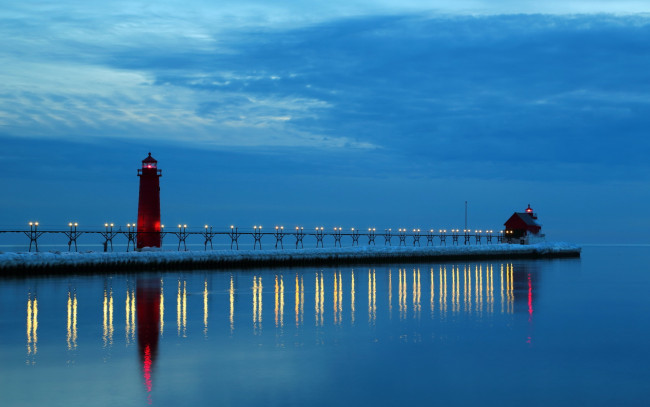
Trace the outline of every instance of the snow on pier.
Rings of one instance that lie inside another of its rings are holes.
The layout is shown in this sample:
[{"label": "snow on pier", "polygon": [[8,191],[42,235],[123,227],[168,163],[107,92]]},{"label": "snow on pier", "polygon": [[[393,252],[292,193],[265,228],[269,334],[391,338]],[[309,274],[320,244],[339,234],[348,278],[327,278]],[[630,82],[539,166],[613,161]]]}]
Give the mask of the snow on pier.
[{"label": "snow on pier", "polygon": [[487,259],[574,257],[580,257],[580,247],[567,243],[556,242],[527,245],[499,244],[493,245],[410,247],[380,246],[364,246],[360,247],[275,250],[168,251],[116,252],[76,252],[0,253],[0,273],[25,271],[30,272],[48,271],[73,272],[80,271],[143,270],[197,268],[216,269],[240,267],[322,265],[360,263]]}]

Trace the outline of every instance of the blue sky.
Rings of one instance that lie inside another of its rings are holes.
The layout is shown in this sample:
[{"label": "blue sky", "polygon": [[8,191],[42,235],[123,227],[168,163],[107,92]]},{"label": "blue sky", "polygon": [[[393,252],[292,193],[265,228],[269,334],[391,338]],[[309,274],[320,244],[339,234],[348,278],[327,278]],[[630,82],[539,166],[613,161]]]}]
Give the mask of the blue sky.
[{"label": "blue sky", "polygon": [[647,214],[650,140],[650,7],[644,2],[575,1],[571,2],[471,1],[441,2],[406,1],[354,2],[219,2],[192,1],[151,3],[133,2],[12,2],[0,1],[0,188],[0,227],[19,226],[33,219],[54,227],[74,219],[89,227],[111,221],[124,224],[135,219],[137,208],[137,166],[150,150],[162,167],[162,223],[266,225],[304,226],[462,228],[464,200],[470,201],[470,227],[498,229],[512,212],[532,203],[550,238],[583,242],[649,242],[645,232],[650,225]]}]

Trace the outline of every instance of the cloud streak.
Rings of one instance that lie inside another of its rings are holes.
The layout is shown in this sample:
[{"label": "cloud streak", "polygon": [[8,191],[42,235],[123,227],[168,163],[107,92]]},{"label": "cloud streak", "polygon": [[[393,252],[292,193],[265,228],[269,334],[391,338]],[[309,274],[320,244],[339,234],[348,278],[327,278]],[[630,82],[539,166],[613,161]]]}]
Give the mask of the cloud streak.
[{"label": "cloud streak", "polygon": [[[158,7],[143,9],[136,7],[117,12],[98,7],[69,15],[56,6],[27,20],[28,9],[16,7],[3,22],[0,34],[9,39],[0,49],[5,68],[0,73],[0,130],[8,136],[33,138],[162,140],[199,148],[288,149],[299,147],[314,151],[359,150],[384,163],[442,175],[450,168],[480,168],[491,175],[525,171],[527,166],[570,168],[568,177],[584,168],[620,168],[620,173],[648,174],[643,153],[650,145],[643,134],[650,124],[650,67],[646,56],[649,52],[650,18],[643,15],[366,15],[294,22],[283,26],[270,16],[266,25],[255,19],[233,18],[221,26],[225,13],[193,19],[201,3],[192,3],[189,9]],[[245,15],[244,8],[232,7],[234,15]],[[355,3],[358,10],[364,10],[364,3]],[[277,7],[295,6],[290,1]]]}]

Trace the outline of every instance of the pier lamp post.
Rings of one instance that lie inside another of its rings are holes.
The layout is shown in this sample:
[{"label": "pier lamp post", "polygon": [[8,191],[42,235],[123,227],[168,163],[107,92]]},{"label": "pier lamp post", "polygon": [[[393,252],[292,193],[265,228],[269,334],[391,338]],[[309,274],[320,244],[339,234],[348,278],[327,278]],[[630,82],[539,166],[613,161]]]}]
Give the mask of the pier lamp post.
[{"label": "pier lamp post", "polygon": [[352,246],[357,246],[359,245],[358,241],[359,237],[359,231],[354,228],[351,228]]},{"label": "pier lamp post", "polygon": [[441,229],[439,230],[440,242],[442,246],[443,244],[446,246],[446,237],[447,230],[445,229]]},{"label": "pier lamp post", "polygon": [[422,231],[418,228],[414,228],[413,231],[413,246],[417,245],[420,246],[420,231]]},{"label": "pier lamp post", "polygon": [[261,243],[262,233],[262,228],[261,224],[260,226],[255,225],[254,228],[253,232],[254,242],[254,250],[255,250],[259,242],[259,248],[261,251],[262,247]]},{"label": "pier lamp post", "polygon": [[233,243],[238,251],[238,239],[240,235],[238,232],[238,228],[233,225],[230,226],[230,231],[229,236],[231,239],[231,244],[230,248],[232,251],[233,247]]},{"label": "pier lamp post", "polygon": [[276,239],[275,247],[277,250],[278,246],[278,242],[283,250],[283,240],[282,242],[284,235],[284,227],[282,226],[275,226],[275,233],[274,235]]},{"label": "pier lamp post", "polygon": [[118,233],[114,233],[113,230],[114,224],[112,223],[105,223],[105,232],[100,234],[104,237],[105,240],[103,245],[104,251],[105,252],[109,251],[108,250],[109,243],[110,245],[111,253],[113,250],[113,243],[112,241],[115,236]]},{"label": "pier lamp post", "polygon": [[497,236],[497,243],[503,243],[503,230],[500,230]]},{"label": "pier lamp post", "polygon": [[384,235],[385,241],[385,245],[393,246],[392,245],[391,241],[392,235],[392,229],[388,228],[390,229],[385,229],[385,233]]},{"label": "pier lamp post", "polygon": [[160,227],[161,231],[160,232],[160,244],[162,248],[163,243],[163,239],[166,233],[167,232],[164,232],[165,225],[163,224],[161,224]]},{"label": "pier lamp post", "polygon": [[334,247],[338,246],[341,247],[341,240],[342,228],[340,227],[334,227],[334,232],[333,236],[335,241],[334,243]]},{"label": "pier lamp post", "polygon": [[205,228],[203,235],[205,239],[204,242],[204,250],[207,251],[207,244],[210,243],[211,249],[212,251],[213,249],[213,244],[212,240],[215,234],[213,232],[213,227],[206,224],[205,226],[204,224],[204,230]]},{"label": "pier lamp post", "polygon": [[459,229],[453,229],[451,230],[452,234],[452,244],[454,245],[458,245],[459,231]]},{"label": "pier lamp post", "polygon": [[32,244],[33,243],[35,247],[35,251],[38,252],[38,244],[37,239],[45,232],[38,232],[38,230],[39,222],[35,222],[31,221],[28,223],[30,227],[30,231],[29,232],[25,232],[26,236],[30,238],[29,251],[30,252],[31,252]]},{"label": "pier lamp post", "polygon": [[467,229],[465,229],[463,230],[464,234],[464,245],[466,245],[470,244],[470,234],[471,230]]},{"label": "pier lamp post", "polygon": [[492,243],[492,230],[487,230],[485,231],[486,235],[486,243],[488,244]]},{"label": "pier lamp post", "polygon": [[186,239],[188,235],[187,228],[187,224],[178,224],[178,229],[180,230],[176,234],[179,240],[178,246],[177,250],[180,251],[181,243],[183,244],[184,250],[185,251],[187,251],[186,240]]},{"label": "pier lamp post", "polygon": [[295,234],[296,240],[296,249],[298,249],[298,245],[300,244],[301,248],[304,248],[303,242],[304,234],[304,227],[302,227],[296,226],[296,230],[294,236]]},{"label": "pier lamp post", "polygon": [[399,235],[398,233],[399,241],[399,246],[403,246],[402,245],[406,246],[405,240],[406,238],[406,229],[404,228],[400,228],[398,229]]},{"label": "pier lamp post", "polygon": [[317,249],[318,248],[320,244],[321,249],[323,246],[323,232],[324,228],[322,226],[320,227],[316,227],[315,229],[316,245]]},{"label": "pier lamp post", "polygon": [[82,233],[77,231],[78,223],[76,222],[69,222],[68,226],[70,227],[70,231],[65,233],[68,238],[69,238],[68,245],[68,251],[71,251],[71,247],[73,243],[76,251],[77,251],[77,239]]},{"label": "pier lamp post", "polygon": [[434,236],[434,231],[435,230],[431,229],[427,232],[426,236],[427,240],[427,246],[432,245],[433,247],[434,243],[433,241],[435,234]]},{"label": "pier lamp post", "polygon": [[368,231],[368,236],[369,242],[368,240],[368,245],[373,244],[371,245],[376,245],[375,243],[375,239],[376,235],[375,234],[376,228],[369,228]]},{"label": "pier lamp post", "polygon": [[475,230],[475,243],[480,245],[481,243],[481,236],[482,230]]},{"label": "pier lamp post", "polygon": [[126,234],[127,240],[127,251],[128,253],[131,243],[133,246],[133,250],[135,250],[136,243],[136,239],[135,232],[136,224],[127,223],[127,230]]}]

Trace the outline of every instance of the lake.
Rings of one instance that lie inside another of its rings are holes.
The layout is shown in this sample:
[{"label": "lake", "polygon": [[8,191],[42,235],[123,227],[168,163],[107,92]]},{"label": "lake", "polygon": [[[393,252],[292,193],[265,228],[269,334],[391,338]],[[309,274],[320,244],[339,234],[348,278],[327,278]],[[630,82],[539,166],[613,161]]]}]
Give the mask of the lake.
[{"label": "lake", "polygon": [[0,279],[0,406],[208,405],[402,405],[406,404],[467,405],[650,405],[650,294],[650,246],[585,246],[581,259],[498,261],[233,270],[48,277]]}]

